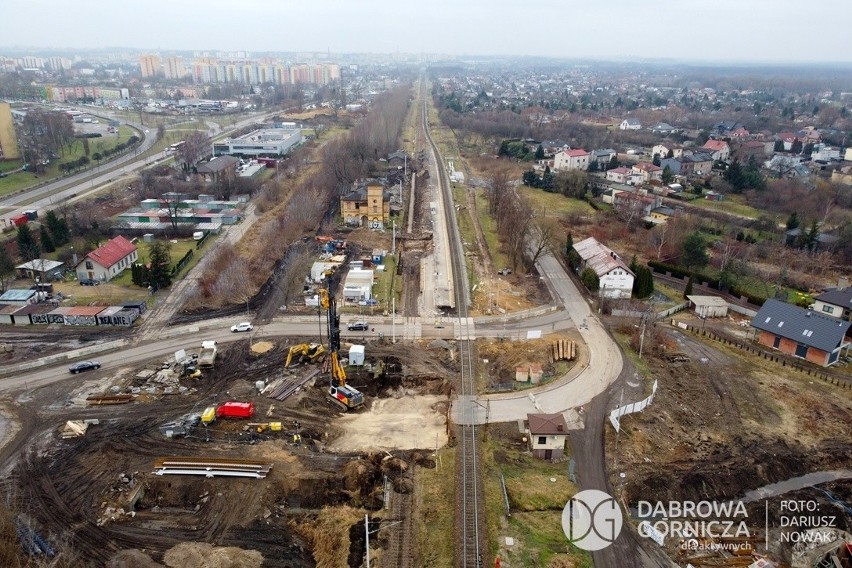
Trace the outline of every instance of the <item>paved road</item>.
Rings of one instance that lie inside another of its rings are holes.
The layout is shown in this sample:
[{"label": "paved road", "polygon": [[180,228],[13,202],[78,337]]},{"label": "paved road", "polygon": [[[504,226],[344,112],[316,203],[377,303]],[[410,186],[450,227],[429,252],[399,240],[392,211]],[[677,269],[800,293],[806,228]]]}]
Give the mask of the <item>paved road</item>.
[{"label": "paved road", "polygon": [[462,416],[471,416],[476,423],[513,421],[526,418],[527,413],[545,412],[550,413],[561,412],[587,404],[611,385],[622,371],[623,361],[620,349],[591,310],[587,302],[562,266],[553,256],[548,254],[541,257],[537,263],[538,271],[545,279],[558,302],[565,306],[565,311],[542,316],[545,321],[550,320],[554,328],[558,320],[564,326],[569,319],[572,326],[577,328],[589,351],[589,364],[585,367],[575,367],[568,375],[540,388],[527,390],[522,393],[510,393],[485,396],[465,400],[461,398],[454,406],[454,420],[460,420]]}]

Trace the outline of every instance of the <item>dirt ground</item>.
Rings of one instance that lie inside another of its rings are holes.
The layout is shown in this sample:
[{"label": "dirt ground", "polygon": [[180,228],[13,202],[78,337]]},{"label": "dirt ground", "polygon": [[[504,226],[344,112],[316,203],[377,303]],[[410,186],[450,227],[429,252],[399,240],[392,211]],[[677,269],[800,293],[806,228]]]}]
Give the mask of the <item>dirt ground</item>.
[{"label": "dirt ground", "polygon": [[[852,466],[852,402],[849,391],[745,353],[659,323],[654,330],[660,340],[650,345],[646,336],[646,361],[654,378],[659,379],[659,390],[651,406],[643,412],[622,418],[622,432],[618,437],[610,427],[606,431],[608,453],[618,451],[618,472],[613,473],[612,483],[632,507],[637,501],[708,500],[725,501],[744,497],[745,492],[811,472],[848,469]],[[820,491],[809,490],[806,498],[819,500],[838,517],[840,528],[849,528],[852,516],[833,506]],[[852,502],[852,480],[833,482],[825,487],[841,501]],[[751,513],[762,522],[764,503]],[[778,511],[777,503],[771,502],[769,508]]]},{"label": "dirt ground", "polygon": [[[328,535],[310,529],[321,525],[323,509],[352,508],[356,519],[383,506],[383,479],[389,479],[391,495],[412,492],[414,467],[434,467],[434,444],[446,444],[447,377],[455,371],[448,350],[376,344],[368,346],[369,371],[351,369],[351,383],[364,391],[369,403],[360,411],[342,415],[327,399],[327,375],[323,374],[285,402],[258,395],[253,383],[286,375],[303,376],[319,366],[296,366],[284,372],[285,341],[263,353],[252,355],[240,343],[223,351],[214,370],[200,380],[174,377],[155,360],[144,369],[128,366],[117,372],[96,371],[71,393],[53,387],[35,390],[16,402],[35,419],[21,422],[22,457],[4,456],[14,468],[4,487],[12,511],[28,511],[40,533],[78,555],[81,566],[121,566],[120,561],[134,556],[141,566],[265,566],[298,567],[319,565],[325,549],[360,562],[365,543],[354,538],[331,546]],[[273,464],[267,479],[214,478],[154,475],[154,460],[171,456],[243,458]],[[282,422],[281,433],[247,426],[245,422],[217,420],[208,427],[191,426],[204,407],[231,399],[255,402],[257,423]],[[56,433],[67,420],[97,419],[83,437],[61,440]],[[85,402],[88,395],[134,393],[130,404],[92,407]],[[165,437],[164,424],[190,424],[186,436]],[[393,432],[396,438],[381,437],[383,431]]]}]

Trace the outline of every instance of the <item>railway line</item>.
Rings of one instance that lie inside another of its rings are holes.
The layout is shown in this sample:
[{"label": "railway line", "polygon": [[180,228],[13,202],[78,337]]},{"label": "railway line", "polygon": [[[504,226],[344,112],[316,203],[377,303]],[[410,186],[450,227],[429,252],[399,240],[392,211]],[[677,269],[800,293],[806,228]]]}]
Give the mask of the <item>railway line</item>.
[{"label": "railway line", "polygon": [[[478,568],[485,565],[487,545],[484,519],[483,490],[479,472],[480,439],[478,430],[471,416],[464,416],[458,428],[458,450],[456,474],[456,545],[455,566],[462,568]],[[467,273],[464,254],[456,220],[450,183],[439,151],[430,131],[425,97],[423,97],[422,120],[428,147],[434,158],[433,163],[437,164],[436,180],[443,203],[441,214],[444,218],[447,261],[451,270],[453,298],[458,318],[457,328],[459,340],[460,372],[458,383],[459,400],[469,401],[475,397],[475,366],[474,343],[468,338],[472,337],[471,320],[468,316],[469,295]],[[471,404],[462,404],[463,413],[471,413]]]}]

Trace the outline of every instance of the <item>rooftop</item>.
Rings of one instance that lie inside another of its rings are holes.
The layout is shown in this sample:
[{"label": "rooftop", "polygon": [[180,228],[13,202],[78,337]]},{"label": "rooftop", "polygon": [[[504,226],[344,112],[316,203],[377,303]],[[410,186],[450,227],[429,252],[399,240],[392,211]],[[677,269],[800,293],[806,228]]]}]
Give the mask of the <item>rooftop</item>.
[{"label": "rooftop", "polygon": [[756,328],[826,352],[831,352],[843,343],[844,338],[852,323],[823,315],[813,311],[773,299],[769,299],[764,304],[752,321],[751,325]]},{"label": "rooftop", "polygon": [[529,430],[532,435],[546,434],[567,435],[568,433],[567,423],[562,413],[556,413],[554,414],[528,414],[527,417],[529,425]]}]

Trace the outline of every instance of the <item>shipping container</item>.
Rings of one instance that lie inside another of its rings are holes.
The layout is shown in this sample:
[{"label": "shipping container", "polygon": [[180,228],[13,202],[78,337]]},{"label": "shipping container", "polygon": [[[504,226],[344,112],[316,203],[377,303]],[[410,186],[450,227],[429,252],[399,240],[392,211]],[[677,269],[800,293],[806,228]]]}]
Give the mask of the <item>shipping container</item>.
[{"label": "shipping container", "polygon": [[216,412],[216,416],[219,418],[252,418],[254,411],[254,404],[241,402],[229,401],[219,406]]}]

